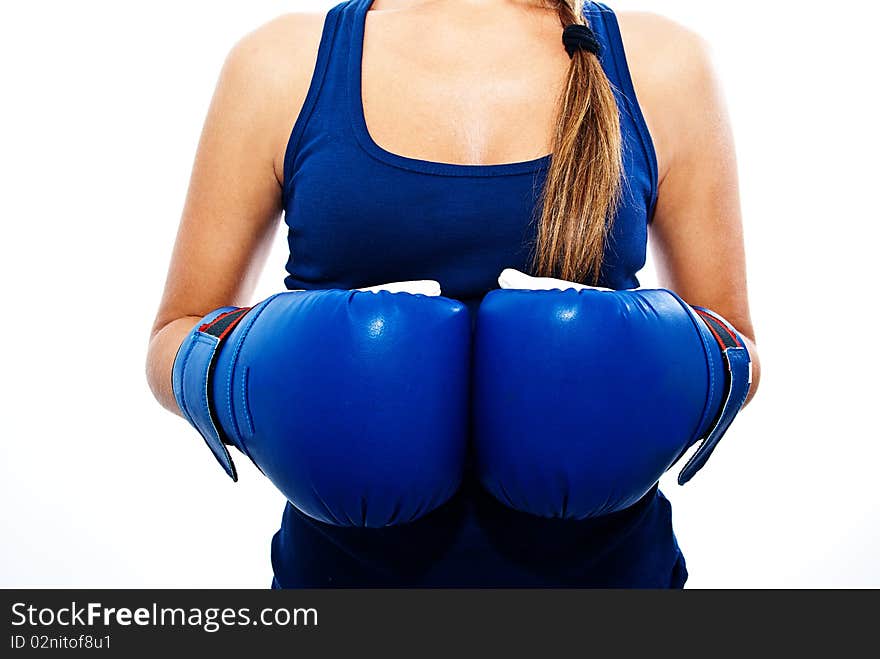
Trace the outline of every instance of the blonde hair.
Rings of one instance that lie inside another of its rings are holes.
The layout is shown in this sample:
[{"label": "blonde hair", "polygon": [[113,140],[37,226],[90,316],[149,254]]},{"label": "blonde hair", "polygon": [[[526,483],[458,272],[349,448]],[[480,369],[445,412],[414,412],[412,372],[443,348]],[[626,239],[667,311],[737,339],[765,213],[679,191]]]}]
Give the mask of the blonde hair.
[{"label": "blonde hair", "polygon": [[[553,141],[553,155],[542,194],[542,208],[534,254],[534,267],[539,275],[596,283],[600,276],[607,236],[620,198],[622,182],[622,141],[618,107],[609,81],[596,54],[582,50],[573,53],[564,87],[559,99]],[[562,25],[585,24],[582,0],[552,0]]]}]

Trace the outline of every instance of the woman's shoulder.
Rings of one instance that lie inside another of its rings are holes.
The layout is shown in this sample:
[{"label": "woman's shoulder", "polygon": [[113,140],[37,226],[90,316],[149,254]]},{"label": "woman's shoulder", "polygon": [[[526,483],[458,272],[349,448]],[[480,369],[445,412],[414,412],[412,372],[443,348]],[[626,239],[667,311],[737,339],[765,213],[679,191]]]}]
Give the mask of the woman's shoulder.
[{"label": "woman's shoulder", "polygon": [[710,44],[696,31],[664,16],[646,12],[624,11],[617,14],[628,65],[638,100],[654,140],[662,173],[664,163],[670,160],[669,155],[680,148],[682,140],[687,139],[687,118],[715,103],[717,95],[717,84]]},{"label": "woman's shoulder", "polygon": [[258,80],[274,81],[289,85],[303,82],[307,84],[312,72],[310,64],[314,64],[321,38],[326,13],[309,13],[284,14],[262,25],[243,36],[232,48],[227,59],[227,63],[244,69]]},{"label": "woman's shoulder", "polygon": [[231,48],[224,65],[220,83],[227,91],[227,96],[237,97],[244,106],[243,110],[270,140],[271,156],[278,176],[283,166],[284,150],[293,121],[304,105],[312,79],[320,45],[326,13],[291,13],[277,17],[245,35]]},{"label": "woman's shoulder", "polygon": [[660,75],[678,77],[691,73],[707,64],[711,57],[711,47],[702,36],[692,29],[667,17],[655,13],[632,11],[617,12],[618,20],[630,67]]}]

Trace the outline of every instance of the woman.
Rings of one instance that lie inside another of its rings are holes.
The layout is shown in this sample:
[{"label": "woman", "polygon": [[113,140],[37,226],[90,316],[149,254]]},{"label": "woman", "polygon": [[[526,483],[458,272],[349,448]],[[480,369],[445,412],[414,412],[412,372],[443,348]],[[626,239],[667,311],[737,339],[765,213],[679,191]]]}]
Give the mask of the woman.
[{"label": "woman", "polygon": [[[289,227],[288,289],[350,289],[396,281],[439,280],[445,295],[475,305],[495,284],[505,267],[618,289],[638,287],[637,272],[644,266],[649,228],[663,283],[690,303],[711,308],[726,317],[745,338],[755,367],[754,396],[759,372],[748,307],[734,149],[725,111],[703,41],[679,26],[651,14],[615,14],[603,5],[567,0],[351,0],[322,16],[289,14],[243,38],[227,59],[204,129],[162,304],[154,328],[148,363],[149,381],[160,403],[178,413],[171,385],[172,364],[183,339],[210,309],[247,302],[281,213]],[[318,522],[288,504],[272,549],[275,586],[366,585],[683,587],[688,574],[672,530],[669,504],[656,487],[634,506],[617,513],[577,522],[548,520],[511,511],[485,496],[467,476],[459,494],[448,504],[413,524],[377,530],[336,527]]]}]

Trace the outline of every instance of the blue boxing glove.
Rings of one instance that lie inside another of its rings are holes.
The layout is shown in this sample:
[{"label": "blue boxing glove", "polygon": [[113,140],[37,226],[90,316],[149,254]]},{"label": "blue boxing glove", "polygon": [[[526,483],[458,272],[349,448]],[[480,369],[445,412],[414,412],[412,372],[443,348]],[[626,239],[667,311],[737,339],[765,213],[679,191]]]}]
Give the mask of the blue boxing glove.
[{"label": "blue boxing glove", "polygon": [[617,512],[641,500],[694,443],[702,442],[679,476],[683,485],[704,465],[747,398],[751,379],[750,359],[743,341],[726,320],[708,310],[692,308],[669,290],[610,291],[552,280],[540,280],[507,270],[500,279],[503,289],[489,293],[479,309],[474,350],[474,441],[479,475],[484,487],[501,502],[517,510],[548,518],[583,519]]},{"label": "blue boxing glove", "polygon": [[236,480],[236,470],[226,446],[231,444],[250,458],[296,508],[315,519],[329,524],[362,527],[382,527],[414,521],[447,501],[456,492],[462,476],[468,429],[470,341],[470,320],[463,304],[437,296],[388,292],[329,290],[281,293],[249,309],[222,308],[207,316],[183,341],[173,367],[173,391],[182,413],[195,426],[227,473]]}]

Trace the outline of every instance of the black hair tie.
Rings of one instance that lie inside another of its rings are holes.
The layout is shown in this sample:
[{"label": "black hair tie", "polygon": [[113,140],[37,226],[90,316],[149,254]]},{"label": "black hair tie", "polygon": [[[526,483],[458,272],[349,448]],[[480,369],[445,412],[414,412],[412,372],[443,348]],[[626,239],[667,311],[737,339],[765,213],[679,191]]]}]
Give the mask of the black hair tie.
[{"label": "black hair tie", "polygon": [[597,56],[601,53],[601,45],[597,39],[592,29],[588,25],[572,24],[565,27],[563,34],[562,40],[566,50],[570,58],[574,57],[575,52],[581,51],[585,51]]}]

